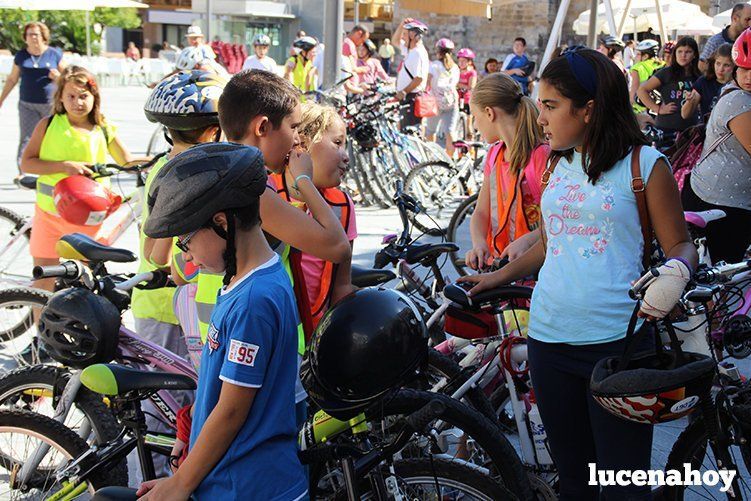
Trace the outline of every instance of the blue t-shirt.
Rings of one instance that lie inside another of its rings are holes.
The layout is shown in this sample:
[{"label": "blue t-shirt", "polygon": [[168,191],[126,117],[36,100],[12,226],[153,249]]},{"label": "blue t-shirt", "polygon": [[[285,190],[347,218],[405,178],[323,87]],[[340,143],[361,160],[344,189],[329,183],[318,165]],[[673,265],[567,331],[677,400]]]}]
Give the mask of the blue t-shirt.
[{"label": "blue t-shirt", "polygon": [[199,500],[249,499],[290,501],[300,498],[307,493],[306,479],[297,455],[295,412],[295,381],[297,377],[297,331],[298,317],[294,294],[288,277],[278,258],[274,257],[235,283],[231,289],[220,291],[212,315],[206,343],[203,350],[191,432],[190,443],[195,444],[208,417],[216,405],[224,382],[240,386],[258,388],[247,420],[223,457],[203,480],[194,494]]},{"label": "blue t-shirt", "polygon": [[715,79],[709,80],[702,76],[696,80],[693,88],[700,94],[701,98],[700,103],[699,118],[700,122],[704,122],[704,117],[711,112],[720,96],[720,94],[724,84],[722,84]]},{"label": "blue t-shirt", "polygon": [[[542,196],[541,207],[547,240],[546,257],[533,293],[530,311],[529,336],[543,342],[579,345],[611,342],[625,337],[628,322],[636,303],[627,296],[631,283],[640,277],[644,244],[635,196],[631,189],[631,153],[603,174],[594,186],[588,181],[581,164],[581,154],[575,152],[571,162],[561,157]],[[652,147],[642,147],[640,157],[641,176],[648,181],[656,161],[664,156]]]},{"label": "blue t-shirt", "polygon": [[[503,70],[518,69],[526,70],[530,64],[529,60],[525,54],[519,56],[515,54],[509,56],[508,64]],[[524,94],[528,94],[528,79],[529,75],[522,76],[514,75],[510,76],[521,85]]]},{"label": "blue t-shirt", "polygon": [[57,69],[59,64],[62,59],[62,52],[59,48],[48,47],[40,56],[33,56],[25,49],[21,49],[14,57],[14,64],[19,66],[21,75],[20,80],[20,94],[19,99],[24,102],[42,104],[51,103],[55,88],[55,84],[48,76],[50,69]]}]

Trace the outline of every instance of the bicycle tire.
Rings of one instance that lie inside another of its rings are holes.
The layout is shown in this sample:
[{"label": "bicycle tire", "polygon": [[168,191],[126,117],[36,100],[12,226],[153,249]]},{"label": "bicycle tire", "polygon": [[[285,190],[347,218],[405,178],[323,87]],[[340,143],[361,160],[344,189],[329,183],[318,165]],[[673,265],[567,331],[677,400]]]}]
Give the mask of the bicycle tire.
[{"label": "bicycle tire", "polygon": [[[25,430],[35,437],[39,438],[44,437],[45,441],[56,447],[70,459],[76,458],[89,450],[89,445],[71,430],[59,423],[45,416],[26,411],[14,410],[2,410],[0,414],[0,436],[5,431],[11,432],[21,430]],[[108,470],[108,471],[92,475],[88,480],[90,484],[90,492],[105,486],[128,486],[127,469],[124,473],[118,469]],[[9,471],[14,467],[9,464],[9,458],[0,451],[0,468]],[[41,479],[36,479],[38,483]]]},{"label": "bicycle tire", "polygon": [[361,179],[361,175],[357,161],[357,157],[354,153],[354,147],[352,144],[350,139],[348,139],[347,146],[348,155],[350,160],[347,172],[347,177],[351,177],[354,183],[359,196],[359,203],[364,206],[370,206],[371,202],[368,197],[365,187]]},{"label": "bicycle tire", "polygon": [[[452,216],[447,229],[447,240],[456,243],[458,227],[462,224],[467,216],[473,211],[480,193],[476,193],[465,200],[459,205]],[[461,250],[449,253],[449,258],[452,264],[460,276],[467,276],[464,263],[464,256],[458,255]]]},{"label": "bicycle tire", "polygon": [[388,208],[389,204],[382,199],[382,196],[373,185],[371,171],[368,157],[366,156],[365,152],[361,151],[356,154],[358,158],[357,164],[360,169],[360,176],[367,194],[373,205],[377,205],[382,208]]},{"label": "bicycle tire", "polygon": [[[471,495],[473,499],[495,501],[511,501],[520,499],[497,482],[463,464],[438,458],[416,459],[396,460],[393,465],[395,474],[398,478],[399,488],[406,490],[406,499],[447,499],[438,493],[415,490],[415,483],[420,482],[433,489],[437,483],[439,488],[446,487],[456,489],[463,487],[462,492]],[[375,499],[370,482],[366,479],[362,479],[360,490],[361,499],[367,500]],[[388,467],[384,465],[383,475],[389,475]]]},{"label": "bicycle tire", "polygon": [[393,205],[392,197],[388,185],[390,184],[385,180],[394,177],[388,173],[385,167],[388,161],[381,150],[377,149],[372,149],[369,153],[369,163],[368,161],[369,170],[372,176],[372,185],[378,192],[377,197],[387,208]]},{"label": "bicycle tire", "polygon": [[[688,425],[679,435],[671,450],[665,468],[665,472],[674,469],[682,472],[686,463],[691,464],[693,470],[699,470],[701,465],[696,465],[696,455],[703,446],[702,457],[706,451],[710,439],[704,423],[704,419],[701,415],[692,421]],[[680,501],[684,500],[685,486],[671,486],[665,485],[661,490],[664,501]],[[727,499],[726,494],[720,492],[717,485],[717,498],[710,497],[707,491],[702,492],[702,497],[706,499]],[[749,456],[748,443],[739,447],[745,448],[743,460],[746,464],[746,457]],[[742,496],[738,499],[749,499],[751,492],[745,490],[745,493],[735,493]],[[717,469],[716,462],[711,468]],[[722,418],[720,422],[727,422]],[[739,462],[735,461],[737,467]]]},{"label": "bicycle tire", "polygon": [[[10,266],[17,270],[18,264],[16,257],[20,255],[30,256],[29,248],[31,232],[31,226],[24,231],[21,239],[10,249],[6,249],[3,255],[8,251],[9,255],[6,264],[5,260],[0,261],[0,281],[5,274],[7,270]],[[0,207],[0,220],[4,220],[7,222],[8,234],[0,234],[0,240],[4,245],[17,235],[17,233],[26,223],[28,218],[19,214],[14,211],[4,207]],[[11,281],[16,284],[22,278],[28,278],[28,284],[32,282],[31,269],[29,267],[27,276],[12,274],[13,277],[20,277]]]},{"label": "bicycle tire", "polygon": [[[435,160],[417,164],[408,174],[404,183],[404,191],[413,195],[429,213],[436,204],[436,197],[447,194],[453,189],[458,188],[459,192],[449,196],[453,198],[462,198],[467,196],[466,188],[461,179],[456,179],[453,185],[445,185],[440,183],[434,186],[429,184],[438,179],[434,171],[447,171],[449,178],[458,172],[453,165],[441,160]],[[409,218],[413,225],[421,231],[432,236],[442,236],[447,234],[447,228],[436,228],[434,223],[429,226],[421,221],[419,215],[410,213]],[[420,195],[418,187],[427,180],[429,192],[426,197]],[[430,218],[436,220],[440,219],[440,211],[447,207],[438,203],[439,213]],[[429,223],[433,222],[428,218]]]},{"label": "bicycle tire", "polygon": [[[49,392],[56,396],[61,394],[71,375],[67,370],[43,365],[19,368],[4,375],[0,378],[0,406],[4,407],[10,405],[18,409],[46,415],[52,419],[52,415],[41,412],[49,409],[40,409],[38,404],[42,403],[34,400],[35,395],[41,395],[39,399],[48,397]],[[84,386],[80,386],[73,403],[89,422],[92,431],[95,444],[100,444],[115,439],[119,434],[122,428],[113,414],[103,400],[102,396],[94,393]],[[127,472],[127,465],[124,461],[118,466]],[[66,426],[71,429],[70,422],[66,421]],[[50,407],[49,411],[54,411],[54,407]]]},{"label": "bicycle tire", "polygon": [[[506,437],[502,434],[498,425],[491,421],[478,411],[446,395],[411,389],[401,389],[392,397],[383,401],[381,405],[367,411],[366,415],[370,421],[381,421],[385,418],[408,415],[422,408],[433,400],[439,400],[447,407],[440,420],[445,423],[464,432],[466,436],[480,446],[491,462],[482,465],[489,468],[493,477],[500,481],[506,488],[521,499],[533,500],[534,496],[527,474],[515,450]],[[406,448],[400,452],[404,458],[408,452]],[[375,425],[373,429],[381,429],[380,425]]]},{"label": "bicycle tire", "polygon": [[[469,379],[469,375],[463,373],[461,368],[454,360],[432,348],[428,352],[428,370],[432,371],[440,377],[444,377],[448,380],[445,387],[441,388],[440,392],[450,396]],[[471,407],[480,412],[492,422],[497,420],[494,409],[489,400],[479,388],[475,387],[471,387],[460,401],[466,402]]]}]

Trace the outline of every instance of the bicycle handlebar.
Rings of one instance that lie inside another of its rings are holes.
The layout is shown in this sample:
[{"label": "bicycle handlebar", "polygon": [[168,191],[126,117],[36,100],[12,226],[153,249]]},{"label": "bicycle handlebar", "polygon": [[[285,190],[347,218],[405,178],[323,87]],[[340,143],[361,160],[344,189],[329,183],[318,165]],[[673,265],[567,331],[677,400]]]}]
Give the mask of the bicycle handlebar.
[{"label": "bicycle handlebar", "polygon": [[70,260],[57,265],[45,266],[35,266],[32,271],[33,279],[38,280],[48,278],[62,278],[70,280],[75,280],[81,277],[85,270],[80,262]]}]

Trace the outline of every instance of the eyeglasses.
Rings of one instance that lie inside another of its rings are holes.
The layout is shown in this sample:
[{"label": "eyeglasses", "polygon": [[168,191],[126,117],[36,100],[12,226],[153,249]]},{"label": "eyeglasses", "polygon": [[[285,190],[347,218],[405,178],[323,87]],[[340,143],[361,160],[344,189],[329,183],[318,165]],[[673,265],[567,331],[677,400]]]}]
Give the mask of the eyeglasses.
[{"label": "eyeglasses", "polygon": [[175,244],[182,252],[189,252],[188,246],[189,242],[200,230],[200,229],[193,231],[188,234],[182,239],[178,239]]}]

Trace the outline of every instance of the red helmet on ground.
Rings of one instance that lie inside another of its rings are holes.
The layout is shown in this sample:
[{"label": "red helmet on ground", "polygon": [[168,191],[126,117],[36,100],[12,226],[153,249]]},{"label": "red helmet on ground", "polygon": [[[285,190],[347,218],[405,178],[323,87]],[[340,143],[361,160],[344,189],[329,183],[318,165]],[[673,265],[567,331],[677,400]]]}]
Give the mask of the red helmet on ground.
[{"label": "red helmet on ground", "polygon": [[82,175],[72,175],[58,182],[55,186],[53,199],[55,206],[60,216],[67,222],[78,225],[96,226],[102,223],[105,218],[119,207],[122,201],[121,197],[115,194],[101,184]]},{"label": "red helmet on ground", "polygon": [[734,44],[732,50],[732,58],[737,66],[746,69],[751,69],[751,28],[748,28],[739,35]]}]

